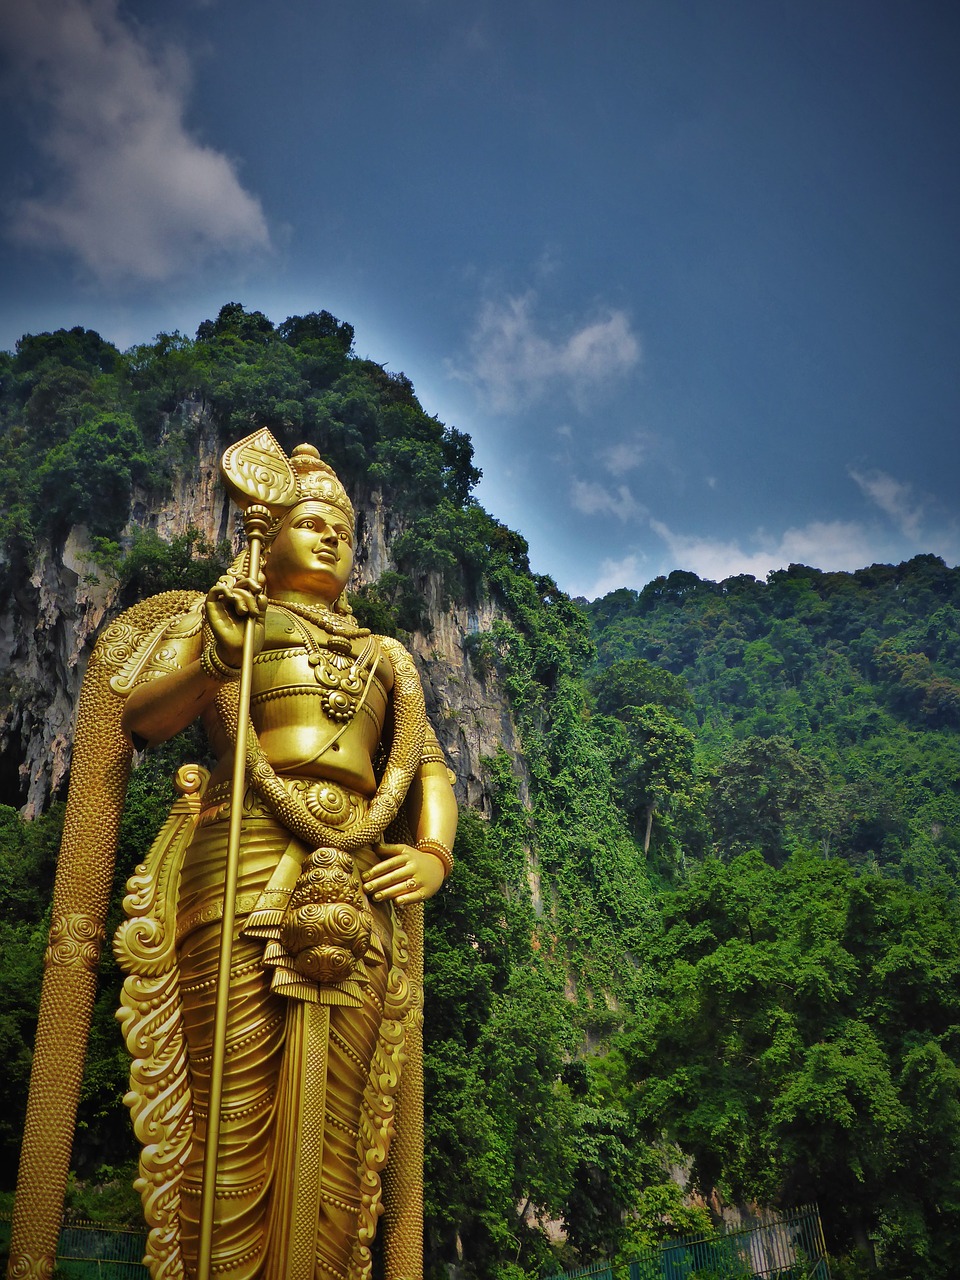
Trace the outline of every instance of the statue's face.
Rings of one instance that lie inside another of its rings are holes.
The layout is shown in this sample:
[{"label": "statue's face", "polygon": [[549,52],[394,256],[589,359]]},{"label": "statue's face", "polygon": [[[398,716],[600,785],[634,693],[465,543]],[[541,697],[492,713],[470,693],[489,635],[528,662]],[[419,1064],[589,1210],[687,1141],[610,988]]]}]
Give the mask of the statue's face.
[{"label": "statue's face", "polygon": [[336,508],[322,501],[310,500],[298,504],[287,518],[273,541],[265,569],[268,593],[275,597],[287,592],[306,597],[318,598],[325,604],[332,604],[341,593],[350,577],[353,565],[353,530],[346,517]]}]

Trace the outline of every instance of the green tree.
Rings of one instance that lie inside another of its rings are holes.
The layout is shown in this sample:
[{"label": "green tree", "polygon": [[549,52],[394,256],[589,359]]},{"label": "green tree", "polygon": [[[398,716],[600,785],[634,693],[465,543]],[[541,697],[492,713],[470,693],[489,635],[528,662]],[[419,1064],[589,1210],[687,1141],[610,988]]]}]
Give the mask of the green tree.
[{"label": "green tree", "polygon": [[626,709],[651,705],[655,705],[681,713],[692,708],[693,702],[685,681],[671,672],[642,658],[617,660],[594,676],[592,685],[598,711],[604,714],[622,717]]},{"label": "green tree", "polygon": [[649,852],[655,816],[687,800],[691,803],[694,780],[694,734],[663,706],[651,705],[624,707],[619,721],[605,721],[609,731],[609,750],[622,805],[642,826],[642,846],[645,855]]},{"label": "green tree", "polygon": [[123,603],[130,604],[154,594],[176,589],[206,591],[226,569],[233,557],[231,546],[223,541],[218,547],[211,543],[194,527],[166,542],[152,530],[137,531],[129,551],[121,556],[117,547],[116,569],[121,584]]},{"label": "green tree", "polygon": [[56,857],[62,827],[63,805],[56,805],[45,815],[28,824],[9,806],[0,806],[0,1002],[0,1033],[5,1052],[5,1067],[0,1088],[0,1167],[3,1171],[0,1189],[12,1188],[26,1108],[34,1028],[42,974],[42,959],[47,940],[50,904]]},{"label": "green tree", "polygon": [[40,502],[44,505],[49,523],[60,532],[75,524],[85,524],[93,534],[109,538],[116,536],[126,521],[134,481],[147,479],[149,462],[139,428],[129,413],[119,412],[98,414],[80,424],[67,440],[49,451],[37,471],[36,486]]},{"label": "green tree", "polygon": [[651,1137],[665,1134],[691,1156],[696,1183],[770,1203],[819,1199],[834,1243],[853,1240],[869,1255],[869,1238],[879,1236],[891,1274],[922,1274],[947,1280],[960,1239],[960,1215],[951,1185],[960,1155],[957,1061],[960,1002],[960,913],[943,898],[873,874],[857,876],[843,863],[796,854],[777,870],[753,852],[726,865],[711,859],[664,902],[664,933],[656,992],[645,1015],[625,1035],[625,1052],[638,1085],[638,1105]]},{"label": "green tree", "polygon": [[460,1244],[465,1275],[501,1276],[504,1259],[520,1257],[533,1270],[548,1257],[545,1238],[536,1226],[537,1213],[558,1214],[570,1182],[572,1161],[570,1101],[558,1085],[564,1057],[573,1044],[568,1010],[558,978],[532,944],[536,923],[523,881],[522,850],[495,837],[475,814],[464,812],[458,837],[456,875],[429,909],[426,954],[426,996],[430,1012],[425,1024],[427,1104],[427,1270],[439,1275]]},{"label": "green tree", "polygon": [[821,810],[829,785],[825,769],[817,759],[799,751],[784,737],[776,735],[769,738],[751,737],[730,746],[716,768],[709,808],[718,847],[729,854],[751,848],[759,850],[767,860],[779,865],[800,837],[812,835],[816,838],[823,824]]}]

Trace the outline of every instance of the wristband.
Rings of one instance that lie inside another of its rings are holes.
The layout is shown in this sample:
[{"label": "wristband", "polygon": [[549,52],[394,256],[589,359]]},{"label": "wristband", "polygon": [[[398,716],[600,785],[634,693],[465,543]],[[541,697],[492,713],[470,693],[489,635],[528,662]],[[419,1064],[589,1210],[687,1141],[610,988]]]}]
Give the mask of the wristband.
[{"label": "wristband", "polygon": [[429,837],[424,837],[417,841],[416,847],[419,851],[429,853],[437,858],[441,862],[446,877],[453,871],[454,861],[452,851],[439,840]]},{"label": "wristband", "polygon": [[235,668],[224,663],[217,653],[215,642],[211,641],[203,648],[200,658],[200,666],[204,673],[210,677],[222,681],[233,681],[239,679],[241,673],[240,668]]}]

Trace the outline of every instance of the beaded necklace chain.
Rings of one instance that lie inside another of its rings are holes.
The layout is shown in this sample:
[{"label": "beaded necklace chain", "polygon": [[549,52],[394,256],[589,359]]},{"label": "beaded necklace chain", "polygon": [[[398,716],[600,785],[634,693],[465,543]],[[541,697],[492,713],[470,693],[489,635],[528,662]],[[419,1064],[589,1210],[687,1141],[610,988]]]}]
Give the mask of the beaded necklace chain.
[{"label": "beaded necklace chain", "polygon": [[313,623],[331,635],[360,638],[371,635],[370,629],[359,626],[352,614],[339,614],[323,605],[311,605],[275,600],[268,597],[267,604],[299,616]]},{"label": "beaded necklace chain", "polygon": [[[302,623],[297,615],[302,614],[310,621],[326,630],[325,626],[302,606],[292,607],[285,603],[271,602],[275,607],[289,616],[303,639],[309,662],[318,684],[322,686],[321,705],[329,719],[344,724],[353,719],[360,707],[366,692],[363,672],[376,650],[376,640],[367,629],[356,628],[354,633],[358,638],[367,637],[366,643],[358,656],[353,656],[351,640],[342,634],[328,634],[326,644],[322,646]],[[375,657],[370,672],[371,680],[376,666]]]}]

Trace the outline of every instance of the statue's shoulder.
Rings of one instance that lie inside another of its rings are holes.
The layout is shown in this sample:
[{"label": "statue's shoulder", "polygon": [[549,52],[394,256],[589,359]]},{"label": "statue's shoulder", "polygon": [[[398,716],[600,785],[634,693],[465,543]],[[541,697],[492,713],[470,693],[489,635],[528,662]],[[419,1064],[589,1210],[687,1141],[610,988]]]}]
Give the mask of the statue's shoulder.
[{"label": "statue's shoulder", "polygon": [[399,662],[414,665],[412,656],[399,639],[388,636],[376,635],[375,639],[394,665]]},{"label": "statue's shoulder", "polygon": [[95,653],[114,692],[124,696],[136,685],[179,669],[198,647],[204,620],[205,593],[192,591],[169,591],[139,602],[122,613],[104,630],[97,643]]},{"label": "statue's shoulder", "polygon": [[392,637],[386,636],[375,636],[381,650],[386,657],[390,664],[394,678],[414,680],[419,684],[419,675],[412,655],[400,641]]}]

